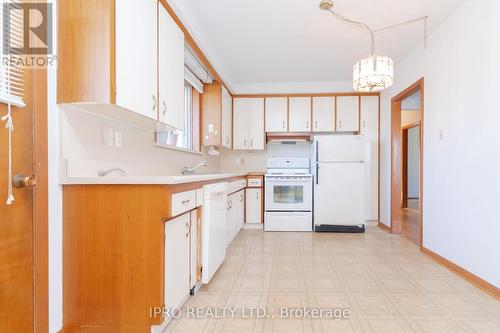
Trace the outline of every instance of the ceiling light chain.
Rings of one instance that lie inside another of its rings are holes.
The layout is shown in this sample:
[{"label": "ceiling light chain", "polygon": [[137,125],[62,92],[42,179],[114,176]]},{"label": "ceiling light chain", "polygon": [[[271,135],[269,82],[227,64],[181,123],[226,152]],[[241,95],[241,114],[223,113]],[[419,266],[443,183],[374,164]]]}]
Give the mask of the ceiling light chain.
[{"label": "ceiling light chain", "polygon": [[375,34],[397,27],[418,21],[425,20],[424,37],[424,47],[426,47],[427,37],[427,22],[428,16],[423,17],[375,30],[371,29],[367,24],[350,19],[338,13],[332,9],[334,5],[333,0],[322,0],[319,6],[323,10],[329,11],[338,19],[347,23],[358,26],[368,31],[370,35],[371,49],[371,56],[361,60],[356,63],[353,68],[353,87],[356,91],[365,92],[374,92],[381,91],[393,85],[394,77],[394,71],[393,62],[391,58],[387,56],[375,54]]}]

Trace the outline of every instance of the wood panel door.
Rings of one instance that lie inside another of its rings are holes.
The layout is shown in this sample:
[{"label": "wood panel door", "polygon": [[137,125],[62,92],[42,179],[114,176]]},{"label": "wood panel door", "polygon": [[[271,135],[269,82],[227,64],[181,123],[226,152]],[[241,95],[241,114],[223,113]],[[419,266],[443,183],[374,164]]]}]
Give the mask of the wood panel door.
[{"label": "wood panel door", "polygon": [[158,4],[157,0],[138,1],[134,0],[120,0],[115,3],[116,41],[116,104],[130,110],[151,118],[157,119],[158,102],[157,89],[157,17]]},{"label": "wood panel door", "polygon": [[335,132],[335,97],[313,97],[313,132]]},{"label": "wood panel door", "polygon": [[337,97],[336,114],[337,127],[337,131],[344,132],[357,132],[360,130],[359,125],[359,102],[360,96],[341,96]]},{"label": "wood panel door", "polygon": [[[48,332],[48,290],[47,235],[47,96],[47,79],[46,70],[24,70],[24,101],[27,106],[20,108],[12,107],[12,118],[14,124],[12,154],[12,175],[36,175],[37,185],[13,189],[14,200],[10,206],[6,204],[8,193],[8,132],[3,121],[0,121],[0,332]],[[0,118],[7,114],[7,105],[0,103]]]},{"label": "wood panel door", "polygon": [[275,97],[273,98],[265,98],[265,122],[266,132],[288,132],[288,99],[285,97]]},{"label": "wood panel door", "polygon": [[289,132],[307,132],[311,131],[311,97],[292,97],[289,101]]}]

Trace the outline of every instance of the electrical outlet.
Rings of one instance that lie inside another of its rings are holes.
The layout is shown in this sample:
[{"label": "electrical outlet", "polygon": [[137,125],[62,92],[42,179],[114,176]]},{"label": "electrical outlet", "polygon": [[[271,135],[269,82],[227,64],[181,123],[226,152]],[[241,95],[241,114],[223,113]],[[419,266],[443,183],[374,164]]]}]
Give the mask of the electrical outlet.
[{"label": "electrical outlet", "polygon": [[115,147],[119,148],[123,147],[123,137],[122,132],[116,131],[114,133],[114,143]]},{"label": "electrical outlet", "polygon": [[102,126],[103,140],[103,144],[108,147],[114,147],[115,145],[114,129],[108,126],[104,125]]}]

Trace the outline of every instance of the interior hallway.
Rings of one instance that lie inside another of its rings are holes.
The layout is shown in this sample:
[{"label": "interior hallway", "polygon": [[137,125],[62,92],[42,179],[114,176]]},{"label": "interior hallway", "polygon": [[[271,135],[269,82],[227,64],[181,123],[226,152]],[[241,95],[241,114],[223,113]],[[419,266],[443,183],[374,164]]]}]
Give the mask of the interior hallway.
[{"label": "interior hallway", "polygon": [[408,208],[401,208],[401,235],[409,240],[415,244],[419,245],[419,220],[420,216],[419,205],[419,199],[408,199]]},{"label": "interior hallway", "polygon": [[[227,258],[209,285],[204,286],[197,295],[188,300],[185,307],[266,307],[269,319],[243,319],[240,315],[233,319],[177,319],[168,327],[167,332],[274,332],[399,332],[500,332],[500,303],[422,254],[416,245],[404,238],[370,227],[365,234],[272,233],[244,230],[240,233],[229,248]],[[279,319],[279,307],[338,308],[348,308],[352,314],[349,319],[338,321],[330,319]]]}]

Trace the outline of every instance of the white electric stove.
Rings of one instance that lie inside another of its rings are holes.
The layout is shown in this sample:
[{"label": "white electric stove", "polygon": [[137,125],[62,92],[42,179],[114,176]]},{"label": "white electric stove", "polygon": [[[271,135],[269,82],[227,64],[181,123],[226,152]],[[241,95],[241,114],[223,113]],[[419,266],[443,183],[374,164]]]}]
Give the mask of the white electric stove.
[{"label": "white electric stove", "polygon": [[267,172],[265,178],[265,216],[264,231],[312,231],[312,209],[313,177],[310,172],[310,160],[307,158],[270,158],[267,162]]}]

